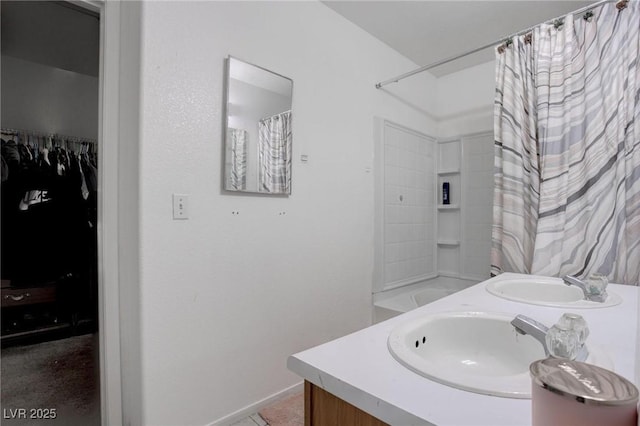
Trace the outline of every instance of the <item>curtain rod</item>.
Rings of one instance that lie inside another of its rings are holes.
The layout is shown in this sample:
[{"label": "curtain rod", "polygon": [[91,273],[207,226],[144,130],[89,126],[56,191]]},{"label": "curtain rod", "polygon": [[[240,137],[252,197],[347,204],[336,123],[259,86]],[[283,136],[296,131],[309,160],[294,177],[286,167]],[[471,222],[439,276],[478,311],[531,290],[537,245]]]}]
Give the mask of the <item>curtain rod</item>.
[{"label": "curtain rod", "polygon": [[34,131],[21,129],[0,128],[0,133],[4,135],[13,135],[18,136],[22,135],[40,137],[50,138],[54,139],[70,141],[76,143],[86,142],[88,143],[95,144],[98,142],[94,139],[75,136],[62,135],[55,133],[51,133]]},{"label": "curtain rod", "polygon": [[[445,64],[486,49],[490,47],[496,46],[511,38],[524,34],[531,31],[535,28],[542,24],[537,24],[506,37],[501,38],[492,42],[477,48],[421,67],[393,78],[378,83],[374,86],[379,89],[386,85],[397,82],[403,79]],[[543,24],[546,23],[552,22],[567,15],[576,15],[603,5],[603,4],[616,2],[618,0],[602,0],[574,11],[543,22]]]}]

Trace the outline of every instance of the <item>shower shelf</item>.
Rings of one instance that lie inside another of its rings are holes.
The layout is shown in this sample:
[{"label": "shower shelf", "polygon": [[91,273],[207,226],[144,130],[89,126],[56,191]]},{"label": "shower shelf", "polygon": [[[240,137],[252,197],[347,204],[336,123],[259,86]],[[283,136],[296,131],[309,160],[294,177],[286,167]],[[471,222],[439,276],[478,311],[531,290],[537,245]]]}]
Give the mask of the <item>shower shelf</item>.
[{"label": "shower shelf", "polygon": [[[463,168],[461,141],[460,136],[455,138],[438,141],[436,192],[436,243],[437,269],[439,275],[458,275],[460,271],[460,262],[463,237],[461,225],[462,209],[462,178],[464,173]],[[451,204],[442,204],[445,197],[445,182],[448,186],[447,199]]]},{"label": "shower shelf", "polygon": [[436,173],[439,175],[445,175],[456,174],[460,173],[460,169],[458,168],[454,168],[456,169],[446,169],[440,170]]},{"label": "shower shelf", "polygon": [[456,210],[460,209],[460,205],[458,204],[439,204],[438,206],[438,210]]}]

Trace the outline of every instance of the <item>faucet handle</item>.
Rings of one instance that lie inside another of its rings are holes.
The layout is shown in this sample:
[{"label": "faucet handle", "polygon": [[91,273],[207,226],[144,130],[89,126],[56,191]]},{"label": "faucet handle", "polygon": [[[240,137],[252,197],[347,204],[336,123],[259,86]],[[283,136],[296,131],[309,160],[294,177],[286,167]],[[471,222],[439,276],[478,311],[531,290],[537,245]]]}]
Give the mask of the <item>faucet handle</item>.
[{"label": "faucet handle", "polygon": [[599,273],[593,273],[588,277],[586,285],[588,291],[590,295],[595,296],[607,296],[606,288],[608,284],[608,280],[607,276]]},{"label": "faucet handle", "polygon": [[577,314],[573,313],[564,313],[559,320],[558,323],[562,325],[567,327],[568,329],[573,330],[577,333],[578,341],[579,346],[582,347],[586,341],[589,335],[589,329],[587,324],[583,317]]},{"label": "faucet handle", "polygon": [[584,282],[573,276],[568,275],[563,277],[563,282],[567,285],[572,285],[580,288],[583,292],[586,300],[601,302],[601,303],[606,301],[608,295],[606,291],[606,287],[608,284],[608,280],[606,276],[598,273],[594,273],[589,276],[585,283]]},{"label": "faucet handle", "polygon": [[550,356],[565,358],[572,360],[585,361],[588,356],[588,351],[585,345],[586,340],[589,335],[589,329],[586,322],[582,316],[572,313],[564,313],[555,325],[550,328],[546,336],[546,341]]},{"label": "faucet handle", "polygon": [[550,355],[559,358],[565,358],[573,360],[577,357],[580,348],[578,334],[575,330],[571,329],[569,325],[561,322],[558,322],[549,329],[545,338],[548,350]]}]

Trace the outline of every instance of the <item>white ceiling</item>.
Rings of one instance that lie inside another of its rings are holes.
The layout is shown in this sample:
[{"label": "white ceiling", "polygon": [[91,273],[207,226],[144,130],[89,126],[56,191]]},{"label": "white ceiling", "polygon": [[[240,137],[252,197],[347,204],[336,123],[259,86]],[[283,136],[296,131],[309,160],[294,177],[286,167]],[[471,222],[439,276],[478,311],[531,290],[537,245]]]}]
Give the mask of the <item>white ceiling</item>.
[{"label": "white ceiling", "polygon": [[[385,43],[420,66],[430,64],[468,51],[553,18],[560,16],[594,3],[594,1],[566,0],[459,1],[455,0],[443,1],[433,1],[429,0],[411,1],[395,0],[397,1],[323,1],[324,4]],[[491,60],[494,56],[493,49],[486,49],[478,53],[431,70],[432,74],[440,76]],[[380,76],[382,80],[396,76]]]},{"label": "white ceiling", "polygon": [[[495,1],[477,0],[473,1],[443,0],[332,1],[326,0],[324,4],[419,65],[426,65],[470,50],[518,31],[593,3],[593,0],[509,0]],[[69,3],[44,1],[2,1],[2,53],[90,75],[97,76],[98,63],[99,21],[94,17],[61,6]],[[491,60],[494,54],[491,48],[432,70],[433,75],[439,76]],[[396,76],[380,76],[381,81]]]}]

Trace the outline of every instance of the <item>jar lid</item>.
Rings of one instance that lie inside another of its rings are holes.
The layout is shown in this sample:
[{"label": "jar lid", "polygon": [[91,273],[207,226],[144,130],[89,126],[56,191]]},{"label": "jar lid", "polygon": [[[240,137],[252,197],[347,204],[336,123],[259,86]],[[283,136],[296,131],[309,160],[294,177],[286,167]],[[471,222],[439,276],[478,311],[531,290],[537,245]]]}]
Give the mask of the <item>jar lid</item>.
[{"label": "jar lid", "polygon": [[573,399],[581,403],[598,405],[617,406],[638,403],[639,393],[635,385],[623,377],[610,371],[594,365],[566,359],[552,357],[537,361],[530,365],[530,371],[534,384],[559,395]]}]

